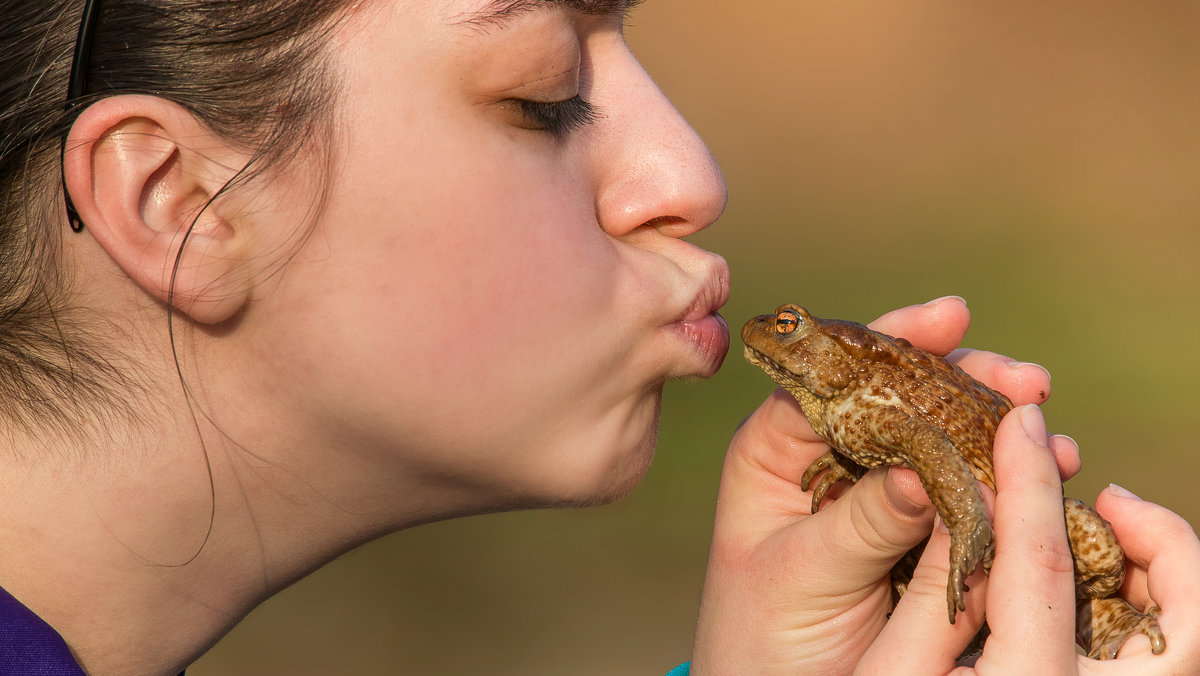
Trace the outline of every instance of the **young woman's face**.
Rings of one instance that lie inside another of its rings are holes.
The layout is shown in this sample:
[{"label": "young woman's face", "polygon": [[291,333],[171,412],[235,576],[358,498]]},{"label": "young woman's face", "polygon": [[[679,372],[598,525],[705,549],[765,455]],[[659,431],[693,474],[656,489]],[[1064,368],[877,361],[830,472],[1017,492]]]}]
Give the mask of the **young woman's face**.
[{"label": "young woman's face", "polygon": [[[620,496],[641,479],[653,450],[662,385],[667,378],[712,375],[729,347],[727,330],[715,312],[727,297],[728,273],[723,260],[679,239],[715,222],[726,202],[724,181],[708,151],[627,50],[622,34],[622,3],[460,0],[370,2],[340,27],[330,51],[342,88],[328,196],[310,237],[256,309],[272,337],[255,357],[281,380],[278,387],[304,434],[341,461],[421,472],[478,500],[516,504],[600,502]],[[303,223],[313,200],[300,195],[293,206],[295,223]]]}]

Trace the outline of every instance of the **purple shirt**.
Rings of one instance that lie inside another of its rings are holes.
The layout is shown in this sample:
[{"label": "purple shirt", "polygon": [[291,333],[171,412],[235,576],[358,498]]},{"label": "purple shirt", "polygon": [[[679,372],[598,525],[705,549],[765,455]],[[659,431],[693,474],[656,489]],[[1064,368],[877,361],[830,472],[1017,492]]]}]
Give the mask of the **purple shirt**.
[{"label": "purple shirt", "polygon": [[84,676],[84,672],[75,660],[61,635],[43,620],[0,587],[0,676]]}]

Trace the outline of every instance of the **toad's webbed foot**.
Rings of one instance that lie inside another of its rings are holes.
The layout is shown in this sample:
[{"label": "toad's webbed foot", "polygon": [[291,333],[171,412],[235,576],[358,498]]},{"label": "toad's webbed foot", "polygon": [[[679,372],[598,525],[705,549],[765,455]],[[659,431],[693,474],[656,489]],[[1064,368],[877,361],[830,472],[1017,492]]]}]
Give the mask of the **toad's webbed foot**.
[{"label": "toad's webbed foot", "polygon": [[816,514],[829,489],[839,482],[845,480],[855,483],[862,477],[866,469],[856,464],[837,453],[829,451],[812,463],[803,474],[801,481],[801,490],[809,491],[814,478],[820,473],[820,477],[813,489],[811,513]]},{"label": "toad's webbed foot", "polygon": [[947,597],[949,621],[954,625],[957,611],[965,610],[964,594],[969,590],[966,580],[982,562],[986,571],[990,571],[995,545],[991,524],[984,518],[973,520],[963,520],[951,528],[950,572],[947,584]]},{"label": "toad's webbed foot", "polygon": [[1157,605],[1142,613],[1119,596],[1101,599],[1080,599],[1077,604],[1077,639],[1081,648],[1087,650],[1090,658],[1103,660],[1115,659],[1118,651],[1130,636],[1140,633],[1146,635],[1150,641],[1153,654],[1161,654],[1166,648],[1165,638],[1156,620],[1161,612]]}]

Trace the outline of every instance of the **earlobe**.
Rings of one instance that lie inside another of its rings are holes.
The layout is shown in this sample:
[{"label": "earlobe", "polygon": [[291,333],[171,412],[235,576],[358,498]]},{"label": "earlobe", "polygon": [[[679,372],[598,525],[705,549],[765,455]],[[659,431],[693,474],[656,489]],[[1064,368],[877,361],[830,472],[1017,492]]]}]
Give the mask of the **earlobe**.
[{"label": "earlobe", "polygon": [[236,314],[250,294],[245,276],[236,272],[245,258],[242,236],[213,201],[234,171],[225,162],[236,160],[224,142],[182,107],[158,97],[134,95],[106,98],[88,107],[78,118],[69,135],[64,158],[64,178],[74,204],[88,232],[134,283],[200,323],[217,323]]}]

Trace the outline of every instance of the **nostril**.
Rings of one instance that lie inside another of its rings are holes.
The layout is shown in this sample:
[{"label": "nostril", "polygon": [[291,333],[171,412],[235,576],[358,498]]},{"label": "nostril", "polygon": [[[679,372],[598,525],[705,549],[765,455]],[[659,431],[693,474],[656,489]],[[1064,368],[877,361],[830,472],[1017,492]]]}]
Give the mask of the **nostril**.
[{"label": "nostril", "polygon": [[647,221],[642,225],[644,227],[657,229],[664,226],[686,223],[685,219],[675,216],[658,216]]},{"label": "nostril", "polygon": [[702,228],[686,218],[670,215],[657,217],[647,220],[640,228],[653,230],[665,236],[681,239],[696,232]]}]

